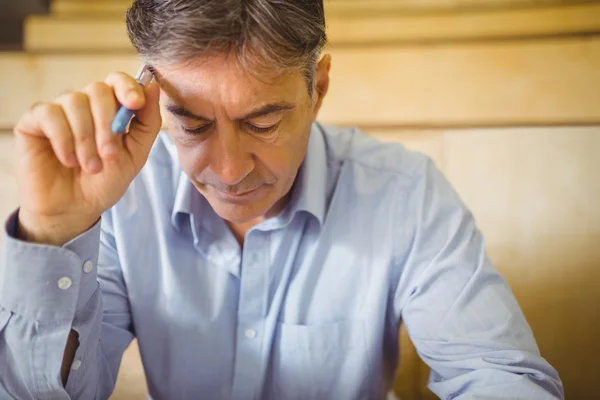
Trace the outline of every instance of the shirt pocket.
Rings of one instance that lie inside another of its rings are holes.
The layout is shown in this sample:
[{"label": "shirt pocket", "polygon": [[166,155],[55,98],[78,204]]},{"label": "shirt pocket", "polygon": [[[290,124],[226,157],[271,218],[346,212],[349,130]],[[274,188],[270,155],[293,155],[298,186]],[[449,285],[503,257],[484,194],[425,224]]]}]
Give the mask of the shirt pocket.
[{"label": "shirt pocket", "polygon": [[363,322],[356,320],[340,321],[342,322],[310,325],[298,325],[283,323],[278,324],[273,345],[272,363],[269,378],[271,382],[269,399],[343,399],[347,400],[367,398],[367,392],[369,381],[369,369],[370,362],[366,344],[365,332]]}]

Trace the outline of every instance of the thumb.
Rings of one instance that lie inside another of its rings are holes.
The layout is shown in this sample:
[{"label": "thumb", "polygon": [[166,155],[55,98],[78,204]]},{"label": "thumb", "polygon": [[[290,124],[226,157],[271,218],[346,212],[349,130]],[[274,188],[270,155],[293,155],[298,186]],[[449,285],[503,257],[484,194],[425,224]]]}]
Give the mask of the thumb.
[{"label": "thumb", "polygon": [[144,87],[145,104],[144,107],[137,111],[134,119],[132,120],[129,131],[124,138],[125,146],[130,153],[135,163],[138,167],[144,163],[162,125],[162,119],[160,114],[159,101],[160,90],[157,82],[152,82]]}]

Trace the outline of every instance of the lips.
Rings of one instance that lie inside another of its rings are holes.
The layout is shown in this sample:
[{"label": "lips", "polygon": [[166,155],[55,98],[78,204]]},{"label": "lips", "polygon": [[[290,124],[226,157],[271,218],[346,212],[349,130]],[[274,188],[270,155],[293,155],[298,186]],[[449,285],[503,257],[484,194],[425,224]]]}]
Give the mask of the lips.
[{"label": "lips", "polygon": [[258,187],[253,189],[240,192],[224,192],[217,189],[220,192],[225,195],[235,197],[241,197],[243,196],[251,193],[258,189]]},{"label": "lips", "polygon": [[213,187],[214,193],[216,197],[222,201],[229,203],[244,204],[252,201],[258,198],[261,192],[262,185],[258,187],[250,190],[248,190],[237,192],[224,192],[217,189]]}]

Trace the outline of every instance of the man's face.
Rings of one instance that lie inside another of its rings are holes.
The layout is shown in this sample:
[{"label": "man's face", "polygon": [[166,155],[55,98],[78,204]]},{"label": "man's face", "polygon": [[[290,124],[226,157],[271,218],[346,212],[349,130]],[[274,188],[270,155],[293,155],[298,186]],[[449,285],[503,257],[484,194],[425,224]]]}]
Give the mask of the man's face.
[{"label": "man's face", "polygon": [[291,188],[306,152],[311,126],[315,119],[328,82],[329,57],[320,63],[317,79],[318,94],[312,99],[309,95],[305,78],[300,72],[273,77],[269,74],[255,76],[242,70],[234,56],[223,55],[185,64],[165,66],[155,65],[157,79],[161,87],[161,103],[165,120],[176,145],[183,170],[221,218],[235,224],[243,224],[264,219],[278,213],[286,202],[286,195]]}]

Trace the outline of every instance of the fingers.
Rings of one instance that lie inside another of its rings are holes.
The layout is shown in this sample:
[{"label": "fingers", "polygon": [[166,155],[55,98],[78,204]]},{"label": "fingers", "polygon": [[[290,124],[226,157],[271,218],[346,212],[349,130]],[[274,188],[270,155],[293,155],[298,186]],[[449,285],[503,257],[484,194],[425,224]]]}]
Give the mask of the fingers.
[{"label": "fingers", "polygon": [[89,96],[91,115],[92,113],[96,137],[96,145],[101,158],[106,161],[117,158],[122,149],[122,137],[113,134],[111,130],[112,121],[116,113],[118,105],[112,87],[105,83],[98,82],[85,87],[84,92]]},{"label": "fingers", "polygon": [[73,136],[68,120],[61,106],[53,103],[36,103],[24,114],[17,124],[14,130],[16,135],[19,135],[27,140],[27,137],[40,139],[45,137],[49,140],[53,150],[60,162],[67,167],[74,167],[78,165]]},{"label": "fingers", "polygon": [[86,94],[79,92],[73,92],[61,96],[55,100],[55,103],[60,105],[65,116],[69,124],[75,146],[75,150],[79,164],[86,171],[92,173],[98,173],[102,168],[102,164],[97,151],[94,122],[90,108],[90,100]]},{"label": "fingers", "polygon": [[143,89],[145,98],[145,106],[136,112],[136,115],[132,121],[129,132],[125,137],[125,143],[127,148],[132,156],[138,157],[137,164],[141,159],[145,160],[154,142],[162,124],[159,105],[159,98],[160,90],[158,84],[154,82],[149,84]]},{"label": "fingers", "polygon": [[141,85],[131,76],[122,72],[114,72],[109,74],[105,81],[106,84],[113,88],[114,94],[120,104],[132,110],[137,110],[143,108],[145,103],[144,94]]},{"label": "fingers", "polygon": [[[89,86],[85,90],[89,97],[95,127],[98,152],[104,162],[115,159],[126,149],[137,168],[141,168],[160,129],[162,123],[158,101],[160,92],[158,84],[150,83],[144,88],[132,77],[124,73],[117,72],[109,74],[104,83],[97,83]],[[119,135],[114,135],[111,129],[112,122],[120,104],[137,112],[131,123],[129,131],[125,136]]]},{"label": "fingers", "polygon": [[[59,161],[66,167],[74,167],[79,166],[88,173],[96,173],[102,170],[105,162],[120,159],[126,145],[129,153],[139,167],[143,164],[161,126],[161,120],[158,102],[159,90],[157,83],[151,83],[145,89],[132,77],[123,73],[111,73],[105,81],[91,84],[81,92],[66,93],[51,103],[38,103],[25,113],[15,128],[15,133],[26,140],[32,150],[40,145],[45,146],[40,139],[47,138]],[[130,128],[130,134],[123,136],[113,134],[111,130],[112,121],[120,104],[137,111]]]}]

